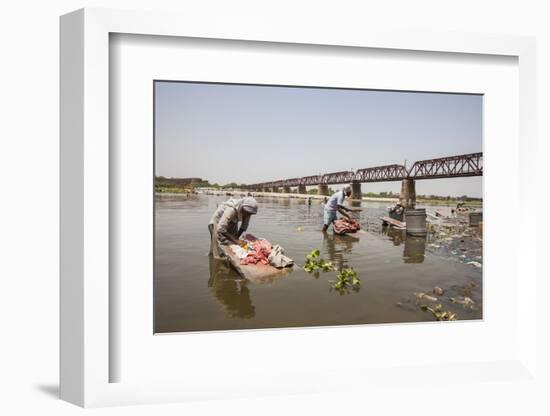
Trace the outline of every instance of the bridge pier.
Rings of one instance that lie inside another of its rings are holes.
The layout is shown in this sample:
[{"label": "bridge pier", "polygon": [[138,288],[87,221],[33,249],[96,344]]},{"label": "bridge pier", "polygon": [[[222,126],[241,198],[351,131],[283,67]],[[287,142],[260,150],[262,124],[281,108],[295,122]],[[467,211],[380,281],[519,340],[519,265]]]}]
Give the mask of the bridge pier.
[{"label": "bridge pier", "polygon": [[301,194],[307,194],[307,189],[305,185],[299,185],[298,188],[298,193]]},{"label": "bridge pier", "polygon": [[323,195],[327,196],[329,193],[328,189],[328,185],[326,184],[319,184],[318,187],[318,193],[319,195]]},{"label": "bridge pier", "polygon": [[360,182],[355,182],[354,180],[351,185],[352,190],[351,199],[354,200],[360,200],[362,199],[361,184]]},{"label": "bridge pier", "polygon": [[283,192],[288,194],[292,192],[292,191],[290,186],[284,186],[283,188]]},{"label": "bridge pier", "polygon": [[416,204],[416,200],[415,181],[416,180],[408,178],[402,180],[400,196],[399,203],[406,208],[414,208]]},{"label": "bridge pier", "polygon": [[279,192],[279,188],[277,187],[272,187],[271,191],[274,193],[278,193]]}]

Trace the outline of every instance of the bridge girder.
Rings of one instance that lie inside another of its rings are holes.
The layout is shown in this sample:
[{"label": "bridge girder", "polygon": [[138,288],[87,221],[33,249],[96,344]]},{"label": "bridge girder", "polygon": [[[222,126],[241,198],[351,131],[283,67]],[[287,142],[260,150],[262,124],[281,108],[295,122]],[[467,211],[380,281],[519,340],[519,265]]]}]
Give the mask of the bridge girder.
[{"label": "bridge girder", "polygon": [[396,181],[401,180],[407,176],[406,168],[402,165],[394,164],[392,165],[387,165],[381,166],[362,169],[358,170],[355,174],[354,181],[366,183],[369,182]]},{"label": "bridge girder", "polygon": [[475,153],[463,155],[418,161],[414,163],[408,173],[408,177],[414,179],[429,179],[446,178],[476,176],[481,176],[483,172],[483,154],[481,153]]},{"label": "bridge girder", "polygon": [[323,175],[322,174],[321,180],[321,184],[327,184],[325,185],[348,183],[352,181],[354,177],[354,172],[350,171],[341,171],[339,172],[335,172]]},{"label": "bridge girder", "polygon": [[355,182],[365,183],[374,182],[399,181],[407,178],[414,179],[429,179],[480,176],[483,174],[483,153],[474,153],[419,161],[415,162],[408,171],[403,165],[396,164],[360,169],[355,172],[351,171],[345,171],[281,180],[250,185],[246,186],[248,189],[259,188],[309,186],[339,184]]}]

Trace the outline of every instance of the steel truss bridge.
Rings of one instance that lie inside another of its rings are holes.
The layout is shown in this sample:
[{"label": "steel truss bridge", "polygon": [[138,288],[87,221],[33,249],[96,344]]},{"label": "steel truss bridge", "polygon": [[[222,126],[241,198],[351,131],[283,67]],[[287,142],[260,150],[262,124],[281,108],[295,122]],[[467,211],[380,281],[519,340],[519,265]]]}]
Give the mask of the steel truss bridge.
[{"label": "steel truss bridge", "polygon": [[350,183],[361,183],[395,181],[400,181],[404,179],[429,179],[482,176],[483,172],[483,153],[474,153],[417,161],[407,170],[405,166],[396,164],[365,168],[354,171],[345,171],[288,179],[277,180],[268,182],[246,185],[246,189],[257,189],[287,187],[302,187],[320,185],[326,185]]}]

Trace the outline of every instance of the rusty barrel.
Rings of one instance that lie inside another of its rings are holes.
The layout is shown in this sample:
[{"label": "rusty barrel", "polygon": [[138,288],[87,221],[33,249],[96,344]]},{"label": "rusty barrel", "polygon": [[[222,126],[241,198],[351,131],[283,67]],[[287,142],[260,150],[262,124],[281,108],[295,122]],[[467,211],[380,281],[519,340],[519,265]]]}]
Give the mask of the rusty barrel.
[{"label": "rusty barrel", "polygon": [[405,211],[406,233],[415,236],[423,236],[427,234],[426,219],[426,210],[423,208],[419,209],[406,209]]},{"label": "rusty barrel", "polygon": [[478,227],[480,223],[482,220],[482,212],[470,212],[469,215],[469,225]]}]

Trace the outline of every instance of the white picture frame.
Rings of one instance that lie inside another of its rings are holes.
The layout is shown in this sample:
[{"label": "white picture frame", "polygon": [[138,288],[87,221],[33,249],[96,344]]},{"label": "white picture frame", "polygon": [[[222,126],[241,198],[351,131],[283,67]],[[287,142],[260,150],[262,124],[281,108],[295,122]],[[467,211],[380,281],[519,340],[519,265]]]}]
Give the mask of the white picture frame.
[{"label": "white picture frame", "polygon": [[[109,102],[109,35],[113,33],[303,44],[308,45],[331,45],[337,47],[376,48],[436,52],[517,56],[519,68],[519,101],[520,173],[518,194],[521,212],[526,213],[534,203],[533,183],[529,180],[528,167],[535,164],[535,42],[533,38],[516,36],[456,33],[384,32],[366,29],[360,33],[306,32],[267,25],[234,26],[221,21],[206,27],[184,15],[99,9],[83,9],[61,17],[61,315],[61,390],[61,398],[81,406],[98,406],[176,401],[213,397],[233,397],[272,394],[321,392],[339,388],[339,383],[324,382],[311,374],[293,374],[289,383],[289,374],[281,373],[261,382],[248,383],[243,381],[227,388],[211,391],[211,380],[196,378],[185,381],[167,381],[140,383],[110,382],[109,368],[111,362],[117,359],[109,348],[110,326],[110,266],[109,239],[110,215]],[[510,359],[496,362],[477,362],[457,365],[451,361],[438,366],[418,365],[417,374],[423,374],[422,382],[444,370],[454,371],[457,378],[477,383],[485,377],[519,381],[536,377],[536,311],[535,292],[537,277],[534,244],[536,230],[532,227],[523,227],[518,255],[522,276],[517,296],[518,354]],[[398,369],[369,369],[369,373],[344,369],[331,371],[331,378],[352,379],[361,385],[373,384],[382,380],[388,382],[399,373]],[[472,373],[485,373],[484,377],[468,379]],[[527,222],[527,215],[521,215],[521,222]]]}]

